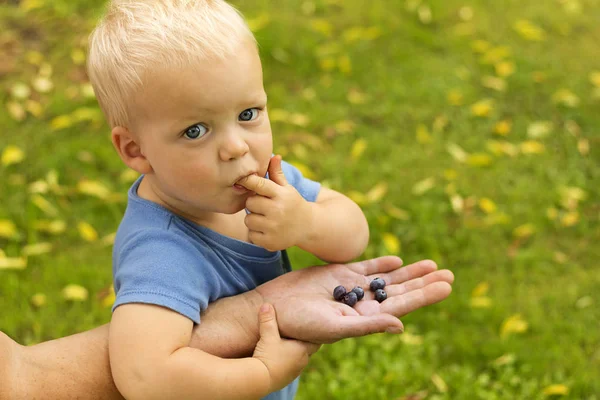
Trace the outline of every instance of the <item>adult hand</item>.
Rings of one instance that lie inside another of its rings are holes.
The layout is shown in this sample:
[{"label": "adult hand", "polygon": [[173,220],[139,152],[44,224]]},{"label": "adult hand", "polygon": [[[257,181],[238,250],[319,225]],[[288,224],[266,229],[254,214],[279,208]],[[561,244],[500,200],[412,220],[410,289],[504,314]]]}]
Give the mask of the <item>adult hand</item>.
[{"label": "adult hand", "polygon": [[[399,333],[403,331],[403,324],[398,318],[422,307],[442,301],[449,296],[454,277],[450,270],[437,270],[437,266],[433,261],[425,260],[403,267],[401,258],[393,256],[385,256],[379,258],[347,264],[336,264],[306,268],[285,274],[256,288],[260,298],[255,299],[256,310],[264,301],[272,304],[275,308],[282,336],[315,343],[331,343],[344,338],[363,336],[368,334],[383,332]],[[334,287],[342,285],[348,290],[360,285],[365,291],[365,297],[360,301],[353,308],[334,300],[332,294]],[[376,277],[380,277],[386,281],[387,299],[380,304],[374,299],[374,295],[369,289],[369,282]]]}]

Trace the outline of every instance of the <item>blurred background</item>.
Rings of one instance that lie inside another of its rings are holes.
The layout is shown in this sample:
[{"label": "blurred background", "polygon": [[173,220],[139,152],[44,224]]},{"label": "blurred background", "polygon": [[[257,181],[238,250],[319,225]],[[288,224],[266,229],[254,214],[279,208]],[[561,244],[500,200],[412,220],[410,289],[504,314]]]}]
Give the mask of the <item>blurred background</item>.
[{"label": "blurred background", "polygon": [[[416,0],[240,0],[232,2],[245,14],[260,43],[276,151],[310,177],[349,195],[362,206],[370,221],[371,241],[364,258],[397,253],[408,263],[428,257],[456,273],[454,292],[448,300],[403,318],[407,333],[345,340],[320,350],[304,373],[297,399],[489,399],[600,398],[600,66],[600,2],[596,0],[456,0],[438,1]],[[112,239],[126,205],[126,191],[137,175],[123,166],[110,144],[109,130],[98,107],[85,73],[87,37],[106,2],[87,0],[1,0],[0,9],[0,329],[22,344],[33,344],[95,327],[110,320]],[[290,252],[295,269],[320,262],[295,248]]]}]

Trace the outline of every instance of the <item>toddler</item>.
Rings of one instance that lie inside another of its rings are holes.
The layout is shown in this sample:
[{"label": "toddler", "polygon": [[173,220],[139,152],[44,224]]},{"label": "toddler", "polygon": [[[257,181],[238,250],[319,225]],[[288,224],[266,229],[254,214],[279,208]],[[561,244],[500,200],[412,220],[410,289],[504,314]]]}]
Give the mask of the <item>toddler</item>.
[{"label": "toddler", "polygon": [[240,14],[223,0],[114,0],[90,37],[88,72],[99,103],[109,123],[113,145],[125,165],[142,174],[129,190],[127,209],[118,229],[113,252],[113,275],[116,294],[109,336],[109,352],[113,378],[120,392],[128,399],[293,399],[300,374],[317,345],[280,338],[273,306],[264,303],[259,318],[261,337],[251,358],[223,359],[188,346],[194,324],[201,324],[200,315],[210,302],[251,290],[287,271],[286,247],[297,246],[328,262],[348,262],[363,253],[369,238],[367,221],[359,207],[343,195],[303,177],[297,169],[273,155],[273,145],[258,49],[254,38]]}]

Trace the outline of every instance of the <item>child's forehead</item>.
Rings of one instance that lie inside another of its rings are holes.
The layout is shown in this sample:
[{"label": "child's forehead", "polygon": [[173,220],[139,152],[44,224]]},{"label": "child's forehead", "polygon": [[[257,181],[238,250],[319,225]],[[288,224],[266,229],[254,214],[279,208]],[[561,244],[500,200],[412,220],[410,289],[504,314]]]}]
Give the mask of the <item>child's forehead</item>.
[{"label": "child's forehead", "polygon": [[199,68],[190,67],[180,68],[171,68],[160,71],[155,71],[145,78],[143,88],[135,97],[134,106],[137,115],[146,119],[155,119],[158,114],[176,120],[186,120],[194,116],[212,114],[253,107],[266,102],[266,95],[263,85],[260,63],[243,63],[239,65],[233,65],[225,60],[222,65],[214,64],[209,67]]}]

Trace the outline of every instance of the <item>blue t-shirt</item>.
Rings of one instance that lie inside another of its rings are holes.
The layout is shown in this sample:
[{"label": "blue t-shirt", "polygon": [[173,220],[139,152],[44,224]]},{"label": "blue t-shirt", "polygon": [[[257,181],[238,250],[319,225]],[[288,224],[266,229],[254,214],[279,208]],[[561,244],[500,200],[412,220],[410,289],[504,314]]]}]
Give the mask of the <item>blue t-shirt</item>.
[{"label": "blue t-shirt", "polygon": [[[116,296],[112,311],[119,305],[130,303],[144,303],[163,306],[181,314],[196,323],[200,323],[200,315],[210,303],[222,298],[246,292],[284,273],[281,251],[272,252],[253,244],[228,237],[186,219],[153,202],[140,198],[137,193],[141,177],[129,189],[127,209],[118,229],[113,250],[113,277]],[[282,168],[287,180],[308,201],[314,202],[320,190],[320,184],[304,178],[298,169],[283,161]],[[283,390],[271,394],[264,399],[273,400],[293,399],[297,389],[298,379]]]}]

